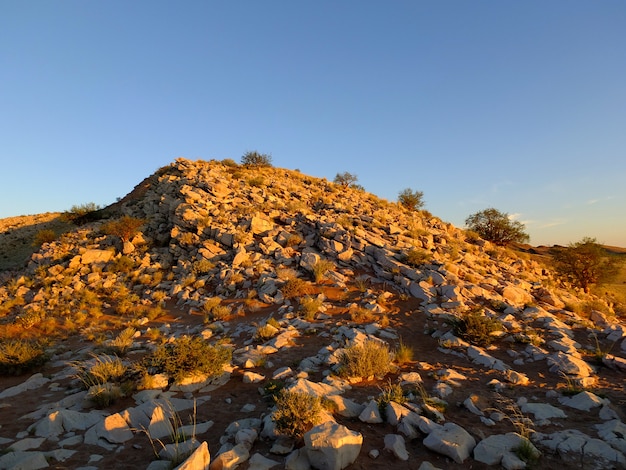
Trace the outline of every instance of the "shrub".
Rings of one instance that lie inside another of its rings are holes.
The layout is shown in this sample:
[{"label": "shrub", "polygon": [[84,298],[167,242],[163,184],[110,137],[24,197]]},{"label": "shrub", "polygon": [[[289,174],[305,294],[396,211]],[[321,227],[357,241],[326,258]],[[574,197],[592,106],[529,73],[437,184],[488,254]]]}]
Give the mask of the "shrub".
[{"label": "shrub", "polygon": [[469,342],[473,344],[484,346],[491,344],[493,337],[491,333],[502,330],[500,322],[496,319],[485,316],[482,309],[473,309],[465,313],[453,323],[453,328],[456,335],[465,339]]},{"label": "shrub", "polygon": [[222,164],[227,167],[231,167],[233,168],[238,167],[238,165],[233,159],[227,158],[221,161]]},{"label": "shrub", "polygon": [[387,405],[392,402],[402,405],[408,401],[400,384],[392,384],[390,380],[387,385],[382,389],[380,394],[376,399],[380,413],[384,417]]},{"label": "shrub", "polygon": [[57,235],[55,231],[51,229],[44,229],[37,232],[34,237],[32,244],[33,246],[38,247],[42,246],[45,243],[51,243],[57,239]]},{"label": "shrub", "polygon": [[259,339],[263,341],[269,340],[277,334],[277,328],[268,324],[258,326],[255,336]]},{"label": "shrub", "polygon": [[265,180],[262,176],[257,176],[248,180],[248,184],[253,187],[263,187],[266,185]]},{"label": "shrub", "polygon": [[301,392],[290,391],[283,389],[277,394],[276,405],[276,411],[272,414],[272,419],[276,425],[276,429],[279,433],[286,434],[297,439],[301,439],[310,429],[319,423],[322,411],[321,398]]},{"label": "shrub", "polygon": [[320,282],[328,273],[333,271],[335,267],[334,263],[328,260],[322,259],[318,259],[314,264],[312,268],[313,275],[316,282]]},{"label": "shrub", "polygon": [[398,198],[398,202],[404,207],[409,210],[416,211],[422,208],[424,204],[423,199],[423,191],[414,191],[409,188],[400,191]]},{"label": "shrub", "polygon": [[103,233],[119,237],[124,242],[130,241],[139,231],[139,230],[143,224],[144,226],[145,220],[125,215],[118,219],[112,220],[106,223],[102,228]]},{"label": "shrub", "polygon": [[272,159],[271,155],[267,154],[263,154],[256,151],[247,151],[241,158],[241,163],[246,166],[251,167],[272,167]]},{"label": "shrub", "polygon": [[309,321],[314,319],[316,313],[319,311],[323,304],[323,299],[320,297],[312,297],[307,295],[299,300],[300,307],[300,311],[304,313],[305,319]]},{"label": "shrub", "polygon": [[123,255],[116,258],[110,263],[108,267],[108,271],[116,273],[128,273],[134,269],[135,263],[132,258]]},{"label": "shrub", "polygon": [[366,378],[372,376],[383,376],[391,370],[392,355],[387,345],[377,341],[369,340],[360,345],[352,346],[345,349],[341,354],[339,358],[339,374],[344,377],[361,377]]},{"label": "shrub", "polygon": [[125,354],[132,345],[137,331],[134,327],[127,327],[119,333],[117,337],[110,341],[108,345],[112,352],[121,355]]},{"label": "shrub", "polygon": [[92,202],[90,202],[85,204],[72,206],[70,210],[66,211],[61,214],[61,220],[79,225],[83,224],[96,219],[95,213],[101,209],[99,206]]},{"label": "shrub", "polygon": [[5,339],[0,341],[0,375],[20,375],[37,367],[43,364],[47,361],[48,357],[42,345],[37,342],[20,339]]},{"label": "shrub", "polygon": [[196,277],[208,274],[212,270],[215,268],[215,264],[207,259],[203,259],[193,263],[192,268],[192,272]]},{"label": "shrub", "polygon": [[172,342],[161,345],[144,360],[146,367],[154,369],[178,380],[195,373],[201,373],[210,376],[216,376],[222,373],[224,365],[230,362],[233,352],[228,348],[220,346],[213,346],[199,337],[181,336]]},{"label": "shrub", "polygon": [[430,253],[424,250],[420,249],[416,249],[415,248],[407,252],[405,258],[405,263],[413,267],[418,267],[424,264],[429,261],[432,257]]},{"label": "shrub", "polygon": [[281,289],[283,296],[287,299],[292,299],[297,297],[301,297],[307,294],[310,290],[310,286],[306,282],[299,278],[294,277],[287,280]]}]

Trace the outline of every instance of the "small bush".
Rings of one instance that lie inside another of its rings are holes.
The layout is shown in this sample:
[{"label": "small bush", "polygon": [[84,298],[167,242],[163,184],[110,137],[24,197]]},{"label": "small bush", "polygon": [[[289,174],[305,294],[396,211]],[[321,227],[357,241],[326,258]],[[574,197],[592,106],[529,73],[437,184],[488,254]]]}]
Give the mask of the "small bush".
[{"label": "small bush", "polygon": [[360,345],[352,346],[345,349],[340,356],[339,361],[339,374],[344,377],[359,377],[366,378],[372,376],[383,376],[391,370],[392,355],[388,346],[377,341],[369,340]]},{"label": "small bush", "polygon": [[211,376],[216,376],[222,373],[224,365],[230,362],[232,357],[232,352],[229,348],[218,346],[213,346],[199,337],[181,336],[172,342],[161,345],[149,356],[145,360],[146,367],[154,369],[178,380],[195,373],[202,373]]},{"label": "small bush", "polygon": [[400,192],[398,198],[398,202],[404,207],[409,210],[416,211],[422,208],[424,204],[422,191],[414,191],[409,188],[406,188]]},{"label": "small bush", "polygon": [[276,335],[278,331],[276,327],[266,324],[258,327],[255,335],[259,340],[265,341],[270,339]]},{"label": "small bush", "polygon": [[44,229],[39,231],[35,235],[32,245],[35,247],[39,247],[46,243],[51,243],[57,239],[57,235],[55,231],[51,229]]},{"label": "small bush", "polygon": [[120,332],[117,337],[110,341],[108,345],[112,352],[122,355],[125,354],[132,345],[137,331],[134,327],[128,327]]},{"label": "small bush", "polygon": [[132,271],[135,267],[135,263],[131,257],[125,256],[120,256],[109,263],[107,270],[111,272],[118,273],[128,273]]},{"label": "small bush", "polygon": [[20,375],[33,369],[43,364],[47,361],[48,357],[42,345],[37,342],[19,339],[6,339],[0,341],[0,375]]},{"label": "small bush", "polygon": [[84,204],[72,206],[70,210],[65,212],[61,214],[61,220],[79,225],[83,224],[92,220],[96,220],[95,213],[100,210],[100,206],[99,206],[92,202]]},{"label": "small bush", "polygon": [[233,159],[227,158],[221,161],[222,164],[227,167],[235,168],[239,166]]},{"label": "small bush", "polygon": [[299,278],[295,277],[287,280],[281,289],[283,296],[287,299],[292,299],[297,297],[301,297],[309,293],[310,287],[306,282]]},{"label": "small bush", "polygon": [[294,392],[283,389],[277,394],[276,405],[276,411],[272,414],[272,419],[275,423],[276,429],[279,433],[286,434],[297,439],[301,439],[310,429],[319,423],[322,410],[321,400],[319,397],[300,392]]},{"label": "small bush", "polygon": [[215,268],[215,264],[207,259],[203,259],[193,263],[192,268],[192,272],[196,277],[208,274],[212,270]]},{"label": "small bush", "polygon": [[248,180],[248,184],[253,187],[262,187],[266,186],[265,180],[262,176],[258,176],[252,178]]},{"label": "small bush", "polygon": [[110,221],[103,225],[102,230],[106,235],[111,235],[119,237],[124,242],[130,241],[133,237],[139,233],[139,229],[145,224],[145,220],[125,215],[118,219]]},{"label": "small bush", "polygon": [[300,306],[300,311],[303,312],[304,316],[307,321],[314,320],[315,314],[319,311],[323,304],[323,298],[317,297],[305,296],[299,300]]},{"label": "small bush", "polygon": [[467,312],[461,317],[455,321],[453,327],[455,334],[473,344],[484,346],[491,344],[493,337],[492,333],[502,329],[500,322],[496,319],[485,316],[482,309],[474,309]]},{"label": "small bush", "polygon": [[408,401],[400,384],[392,384],[390,380],[387,385],[382,389],[380,394],[376,399],[380,413],[384,416],[387,405],[392,402],[402,405]]},{"label": "small bush", "polygon": [[418,249],[411,249],[406,255],[405,260],[406,264],[414,267],[418,267],[428,262],[432,257],[430,253],[424,250]]}]

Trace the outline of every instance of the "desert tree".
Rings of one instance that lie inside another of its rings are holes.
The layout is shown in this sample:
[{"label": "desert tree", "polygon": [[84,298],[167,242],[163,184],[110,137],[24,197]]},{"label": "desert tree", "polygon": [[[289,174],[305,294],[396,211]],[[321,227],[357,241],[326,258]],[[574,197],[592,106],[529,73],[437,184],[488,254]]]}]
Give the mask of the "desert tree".
[{"label": "desert tree", "polygon": [[530,237],[525,231],[525,226],[519,221],[512,220],[510,216],[506,213],[501,212],[494,208],[489,208],[470,215],[465,221],[466,226],[471,230],[475,232],[482,238],[500,246],[504,246],[510,243],[515,242],[523,243],[529,241]]},{"label": "desert tree", "polygon": [[358,179],[357,175],[347,172],[337,173],[334,179],[334,183],[340,185],[344,187],[358,187],[357,183]]},{"label": "desert tree", "polygon": [[241,163],[246,166],[251,167],[272,167],[272,159],[271,155],[267,154],[263,154],[256,151],[247,151],[241,158]]},{"label": "desert tree", "polygon": [[420,209],[424,206],[423,195],[423,191],[415,191],[409,188],[406,188],[399,192],[398,199],[399,204],[409,210],[416,211]]},{"label": "desert tree", "polygon": [[553,249],[554,268],[560,277],[578,287],[582,288],[585,293],[589,293],[589,287],[593,284],[598,284],[608,281],[616,275],[623,260],[607,254],[605,249],[599,244],[595,238],[585,237],[581,241],[569,244],[568,247],[559,247]]}]

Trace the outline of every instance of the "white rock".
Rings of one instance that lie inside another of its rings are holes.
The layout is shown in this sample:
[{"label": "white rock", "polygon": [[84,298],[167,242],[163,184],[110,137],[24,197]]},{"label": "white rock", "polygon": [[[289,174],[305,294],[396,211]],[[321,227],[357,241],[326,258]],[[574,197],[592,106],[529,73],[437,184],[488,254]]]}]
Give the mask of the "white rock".
[{"label": "white rock", "polygon": [[385,450],[391,452],[394,456],[400,460],[406,461],[409,459],[409,455],[406,449],[405,440],[401,435],[395,434],[386,434],[384,440]]},{"label": "white rock", "polygon": [[305,446],[308,458],[312,466],[315,468],[327,470],[342,470],[354,462],[358,456],[363,442],[363,437],[359,432],[354,432],[343,426],[336,423],[327,422],[313,428],[305,434],[304,439]]},{"label": "white rock", "polygon": [[566,406],[583,411],[589,411],[593,408],[601,406],[605,404],[607,401],[590,392],[585,391],[575,395],[571,397],[563,397],[559,399],[560,403]]},{"label": "white rock", "polygon": [[32,390],[38,388],[47,383],[50,382],[50,379],[43,377],[42,373],[37,373],[28,378],[26,381],[18,385],[8,388],[0,393],[0,400],[1,400],[15,396],[29,390]]},{"label": "white rock", "polygon": [[232,469],[249,459],[250,455],[248,450],[244,444],[238,444],[231,449],[220,454],[211,461],[210,470],[223,470]]},{"label": "white rock", "polygon": [[[474,449],[473,455],[475,460],[490,465],[496,465],[501,463],[503,458],[506,454],[513,453],[514,449],[522,444],[526,439],[519,434],[511,432],[506,434],[494,435],[488,437],[479,442]],[[536,456],[539,457],[539,451],[529,442],[528,442]]]},{"label": "white rock", "polygon": [[564,411],[549,404],[539,403],[523,403],[520,408],[523,413],[529,413],[534,414],[535,420],[542,421],[548,420],[554,418],[568,418]]},{"label": "white rock", "polygon": [[311,465],[309,461],[307,453],[305,448],[301,448],[296,450],[289,454],[285,460],[285,470],[311,470]]},{"label": "white rock", "polygon": [[181,465],[177,466],[175,470],[207,470],[209,467],[211,459],[209,451],[207,441],[201,443],[185,461]]},{"label": "white rock", "polygon": [[250,458],[249,463],[248,470],[268,470],[280,464],[280,463],[265,457],[261,453],[256,453]]},{"label": "white rock", "polygon": [[424,439],[423,444],[428,448],[433,451],[449,457],[458,463],[463,463],[470,455],[476,444],[475,439],[464,429],[454,423],[449,422],[438,428],[436,428]]},{"label": "white rock", "polygon": [[371,400],[366,406],[363,410],[358,417],[360,421],[367,423],[374,424],[381,423],[383,422],[377,402],[375,400]]},{"label": "white rock", "polygon": [[49,465],[45,458],[44,453],[35,451],[27,451],[23,452],[9,452],[1,456],[0,457],[0,469],[21,470],[35,470],[48,467]]},{"label": "white rock", "polygon": [[266,379],[264,378],[266,377],[261,374],[256,373],[249,371],[244,371],[242,379],[243,383],[247,383],[248,384],[253,383],[257,383],[261,382]]}]

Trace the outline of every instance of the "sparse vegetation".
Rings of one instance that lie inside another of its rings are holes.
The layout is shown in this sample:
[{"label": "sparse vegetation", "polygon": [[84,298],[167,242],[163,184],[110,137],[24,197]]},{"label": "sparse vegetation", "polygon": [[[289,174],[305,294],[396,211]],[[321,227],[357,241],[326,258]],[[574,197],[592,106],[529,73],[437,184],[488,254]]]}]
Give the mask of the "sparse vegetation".
[{"label": "sparse vegetation", "polygon": [[283,296],[287,299],[291,299],[295,298],[302,297],[310,292],[310,285],[306,282],[299,278],[295,277],[287,280],[281,289]]},{"label": "sparse vegetation", "polygon": [[418,267],[428,262],[433,257],[430,253],[425,250],[414,248],[406,253],[405,262],[410,266],[414,267]]},{"label": "sparse vegetation", "polygon": [[349,187],[355,186],[358,180],[357,175],[347,172],[337,173],[334,179],[334,183],[346,188]]},{"label": "sparse vegetation", "polygon": [[335,265],[332,261],[323,259],[319,259],[314,263],[313,268],[313,274],[315,282],[320,282],[327,274],[335,269]]},{"label": "sparse vegetation", "polygon": [[304,316],[307,321],[311,321],[315,318],[315,314],[319,311],[323,304],[323,299],[317,296],[316,297],[306,296],[299,300],[300,307],[300,311],[303,312]]},{"label": "sparse vegetation", "polygon": [[214,346],[199,337],[182,336],[169,343],[159,345],[156,350],[144,359],[144,364],[152,374],[152,371],[164,373],[176,380],[180,380],[195,373],[213,376],[221,374],[225,365],[231,361],[232,355],[231,349],[223,346]]},{"label": "sparse vegetation", "polygon": [[57,239],[57,234],[54,230],[50,229],[44,229],[37,232],[33,240],[33,246],[38,247],[42,246],[45,243],[51,243]]},{"label": "sparse vegetation", "polygon": [[276,426],[276,430],[280,433],[288,435],[297,439],[301,439],[312,427],[319,423],[322,410],[321,398],[306,393],[290,391],[285,389],[281,389],[276,398],[276,410],[271,417]]},{"label": "sparse vegetation", "polygon": [[402,365],[412,361],[413,359],[414,353],[413,349],[402,341],[400,341],[397,349],[395,352],[395,361],[400,365]]},{"label": "sparse vegetation", "polygon": [[462,314],[454,323],[454,330],[455,334],[473,344],[484,346],[491,344],[493,340],[493,333],[502,329],[501,323],[496,319],[486,316],[482,308],[474,308]]},{"label": "sparse vegetation", "polygon": [[393,356],[386,344],[373,340],[369,340],[360,345],[352,346],[345,349],[340,356],[339,363],[339,375],[350,378],[367,378],[373,376],[382,377],[388,373],[391,369],[391,363]]},{"label": "sparse vegetation", "polygon": [[139,229],[145,224],[145,220],[125,215],[118,219],[112,220],[103,225],[102,230],[104,234],[115,236],[120,238],[122,242],[130,241],[133,237],[139,233]]},{"label": "sparse vegetation", "polygon": [[407,188],[399,192],[398,199],[399,204],[407,209],[412,211],[416,211],[420,209],[424,206],[423,195],[423,191],[415,191],[409,188]]},{"label": "sparse vegetation", "polygon": [[21,339],[0,339],[0,375],[20,375],[40,366],[46,362],[48,357],[42,344],[36,341]]},{"label": "sparse vegetation", "polygon": [[92,202],[72,206],[69,211],[65,211],[61,216],[61,220],[68,222],[78,225],[81,225],[92,220],[96,220],[95,213],[101,209],[98,205]]}]

